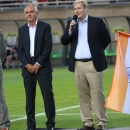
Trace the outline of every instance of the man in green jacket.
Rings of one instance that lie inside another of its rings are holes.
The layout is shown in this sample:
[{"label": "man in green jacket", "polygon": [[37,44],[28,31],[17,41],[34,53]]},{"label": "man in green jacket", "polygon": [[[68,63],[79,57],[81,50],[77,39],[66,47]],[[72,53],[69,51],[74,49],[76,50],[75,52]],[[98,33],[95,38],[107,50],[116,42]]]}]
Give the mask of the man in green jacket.
[{"label": "man in green jacket", "polygon": [[8,115],[8,111],[5,100],[3,86],[3,75],[2,62],[3,62],[6,55],[6,46],[3,36],[1,29],[0,31],[0,130],[9,130],[10,124],[9,116]]}]

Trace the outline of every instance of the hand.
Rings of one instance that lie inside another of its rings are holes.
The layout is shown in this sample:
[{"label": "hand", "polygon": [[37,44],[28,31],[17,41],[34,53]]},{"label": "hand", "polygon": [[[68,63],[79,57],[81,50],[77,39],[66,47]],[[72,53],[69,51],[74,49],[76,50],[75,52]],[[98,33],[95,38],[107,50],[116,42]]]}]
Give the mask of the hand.
[{"label": "hand", "polygon": [[27,63],[26,68],[30,73],[35,73],[35,70],[33,66],[34,65],[28,64]]},{"label": "hand", "polygon": [[40,67],[36,62],[33,66],[35,73],[36,75]]},{"label": "hand", "polygon": [[69,31],[70,32],[72,32],[72,25],[73,27],[76,23],[77,24],[75,20],[72,20],[70,24]]}]

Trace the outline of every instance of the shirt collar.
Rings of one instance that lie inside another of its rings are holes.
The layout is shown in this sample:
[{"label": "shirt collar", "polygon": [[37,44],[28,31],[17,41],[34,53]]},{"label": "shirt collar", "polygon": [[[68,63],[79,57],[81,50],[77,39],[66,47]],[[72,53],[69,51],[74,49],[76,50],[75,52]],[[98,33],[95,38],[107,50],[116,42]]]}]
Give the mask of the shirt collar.
[{"label": "shirt collar", "polygon": [[83,22],[81,22],[78,18],[77,21],[82,23],[87,22],[88,22],[88,14],[87,16]]},{"label": "shirt collar", "polygon": [[[38,19],[37,18],[35,25],[33,27],[34,27],[37,26]],[[28,27],[32,27],[32,26],[29,25],[29,22],[28,25]]]}]

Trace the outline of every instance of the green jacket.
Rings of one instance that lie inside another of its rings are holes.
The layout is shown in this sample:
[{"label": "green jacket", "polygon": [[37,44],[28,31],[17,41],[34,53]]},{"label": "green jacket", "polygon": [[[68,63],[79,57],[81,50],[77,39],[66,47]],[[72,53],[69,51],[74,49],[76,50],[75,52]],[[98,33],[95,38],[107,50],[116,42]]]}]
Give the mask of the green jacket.
[{"label": "green jacket", "polygon": [[3,62],[6,55],[6,45],[3,35],[2,30],[0,30],[0,58],[1,62]]}]

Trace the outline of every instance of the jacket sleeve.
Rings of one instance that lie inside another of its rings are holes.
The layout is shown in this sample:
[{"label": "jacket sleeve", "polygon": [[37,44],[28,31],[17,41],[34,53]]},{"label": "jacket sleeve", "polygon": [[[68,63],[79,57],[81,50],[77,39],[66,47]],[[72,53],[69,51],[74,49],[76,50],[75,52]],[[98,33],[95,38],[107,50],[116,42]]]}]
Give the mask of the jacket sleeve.
[{"label": "jacket sleeve", "polygon": [[104,49],[106,48],[111,41],[110,35],[106,26],[102,19],[100,19],[100,25],[99,23],[101,37],[102,45]]},{"label": "jacket sleeve", "polygon": [[21,61],[23,66],[25,67],[29,62],[26,57],[25,55],[25,51],[23,46],[22,33],[23,33],[19,27],[18,32],[18,51],[19,57]]},{"label": "jacket sleeve", "polygon": [[1,29],[0,32],[0,57],[2,62],[3,62],[6,55],[6,45]]},{"label": "jacket sleeve", "polygon": [[70,22],[69,20],[67,23],[67,24],[66,28],[61,38],[61,43],[64,45],[68,45],[71,41],[71,36],[68,31],[69,30]]}]

